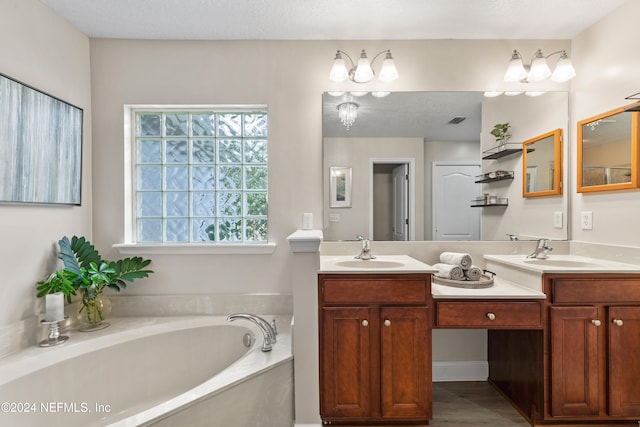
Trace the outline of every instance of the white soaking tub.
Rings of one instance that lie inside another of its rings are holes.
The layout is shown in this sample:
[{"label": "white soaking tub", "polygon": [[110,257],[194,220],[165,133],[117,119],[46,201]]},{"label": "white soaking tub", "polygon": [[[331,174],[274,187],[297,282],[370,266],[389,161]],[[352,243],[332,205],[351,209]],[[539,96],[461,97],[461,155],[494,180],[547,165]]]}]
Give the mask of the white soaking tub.
[{"label": "white soaking tub", "polygon": [[[291,318],[277,318],[280,332],[271,352],[261,352],[263,335],[252,323],[238,321],[231,323],[225,321],[225,316],[200,316],[196,317],[132,318],[110,319],[111,327],[97,332],[68,332],[69,342],[50,348],[32,347],[0,359],[0,425],[14,427],[49,426],[71,427],[104,426],[200,426],[249,427],[254,425],[279,427],[293,423],[293,369],[289,327]],[[249,332],[256,338],[249,349],[244,344],[244,336]]]}]

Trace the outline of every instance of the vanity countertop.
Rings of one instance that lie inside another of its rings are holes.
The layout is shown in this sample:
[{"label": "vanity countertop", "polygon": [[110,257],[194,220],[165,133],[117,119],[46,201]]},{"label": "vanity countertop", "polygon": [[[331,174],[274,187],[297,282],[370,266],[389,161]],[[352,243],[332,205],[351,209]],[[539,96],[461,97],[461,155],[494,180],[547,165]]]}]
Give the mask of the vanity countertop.
[{"label": "vanity countertop", "polygon": [[493,287],[478,289],[458,288],[437,283],[437,278],[433,277],[432,288],[432,295],[434,299],[545,299],[546,295],[540,291],[528,288],[502,278],[495,276]]},{"label": "vanity countertop", "polygon": [[429,273],[434,273],[438,271],[431,266],[421,262],[407,255],[382,255],[370,260],[360,260],[351,255],[345,256],[321,256],[319,273],[344,274],[363,274],[367,273],[384,274]]},{"label": "vanity countertop", "polygon": [[527,258],[526,255],[518,254],[520,255],[483,255],[488,262],[493,262],[537,273],[640,273],[640,265],[629,264],[612,261],[591,258],[574,255],[551,255],[546,259],[535,259]]}]

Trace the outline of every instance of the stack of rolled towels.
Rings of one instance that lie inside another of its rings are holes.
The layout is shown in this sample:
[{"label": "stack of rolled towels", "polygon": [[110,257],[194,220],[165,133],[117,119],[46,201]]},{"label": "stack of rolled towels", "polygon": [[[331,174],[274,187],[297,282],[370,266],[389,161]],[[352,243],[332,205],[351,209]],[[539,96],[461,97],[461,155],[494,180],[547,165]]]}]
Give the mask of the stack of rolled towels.
[{"label": "stack of rolled towels", "polygon": [[434,276],[452,280],[465,281],[478,281],[481,279],[483,272],[481,268],[474,266],[471,256],[467,253],[445,252],[440,254],[440,262],[433,265],[438,271]]}]

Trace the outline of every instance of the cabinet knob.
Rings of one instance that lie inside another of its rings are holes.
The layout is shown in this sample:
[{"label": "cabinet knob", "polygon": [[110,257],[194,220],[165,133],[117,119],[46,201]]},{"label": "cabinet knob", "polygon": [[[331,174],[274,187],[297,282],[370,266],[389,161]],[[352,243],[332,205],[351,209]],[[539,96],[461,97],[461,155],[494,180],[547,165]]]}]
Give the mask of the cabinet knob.
[{"label": "cabinet knob", "polygon": [[362,321],[362,326],[366,326],[364,327],[368,326],[369,323],[368,320],[366,320],[366,319]]},{"label": "cabinet knob", "polygon": [[593,322],[591,323],[597,327],[599,327],[601,325],[601,321],[597,319],[594,319],[590,322]]},{"label": "cabinet knob", "polygon": [[615,319],[614,318],[613,323],[618,326],[623,326],[623,321],[620,319]]},{"label": "cabinet knob", "polygon": [[486,317],[490,320],[495,320],[496,316],[494,313],[490,312],[486,314]]},{"label": "cabinet knob", "polygon": [[391,325],[391,321],[389,319],[385,319],[384,321],[384,325],[388,327],[389,326]]}]

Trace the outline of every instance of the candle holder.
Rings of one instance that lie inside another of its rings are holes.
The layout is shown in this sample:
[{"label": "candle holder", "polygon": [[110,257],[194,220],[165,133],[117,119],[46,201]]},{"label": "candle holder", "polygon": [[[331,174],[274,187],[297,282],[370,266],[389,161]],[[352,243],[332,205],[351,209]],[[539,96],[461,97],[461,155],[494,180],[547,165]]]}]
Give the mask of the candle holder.
[{"label": "candle holder", "polygon": [[66,315],[63,320],[55,321],[48,321],[42,320],[40,324],[49,325],[49,331],[48,338],[40,342],[39,345],[41,347],[51,347],[56,346],[63,343],[67,341],[69,337],[67,336],[60,335],[59,327],[59,323],[67,319]]}]

